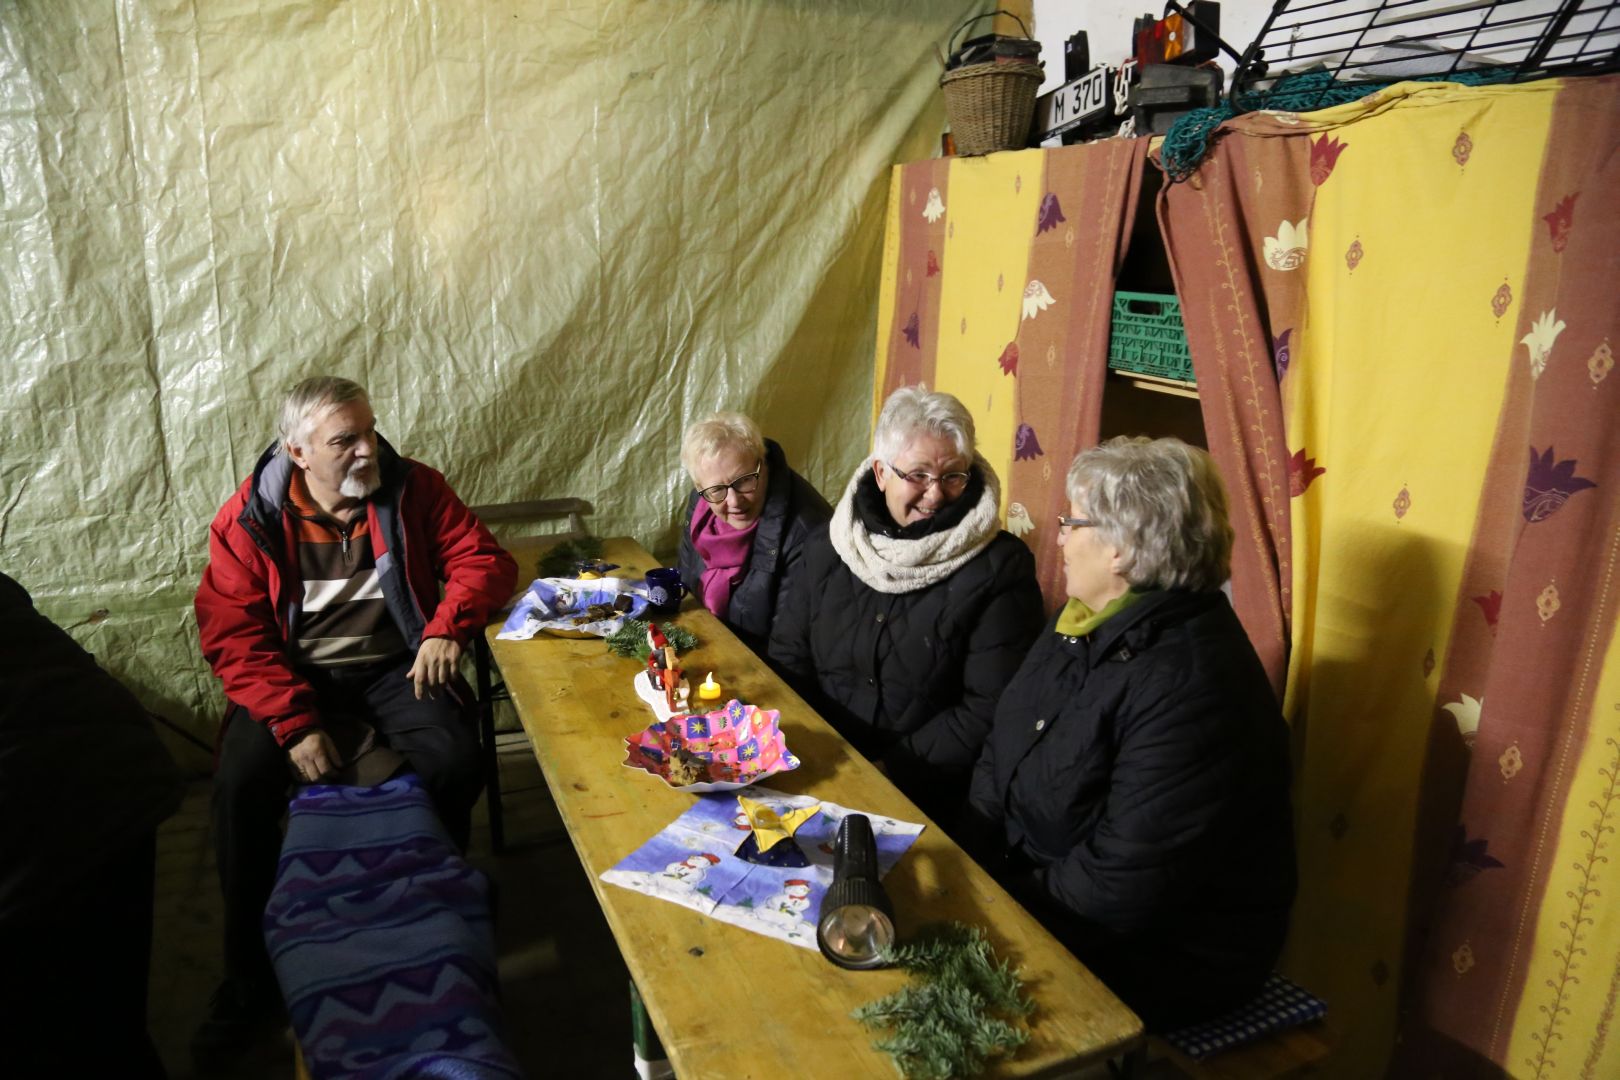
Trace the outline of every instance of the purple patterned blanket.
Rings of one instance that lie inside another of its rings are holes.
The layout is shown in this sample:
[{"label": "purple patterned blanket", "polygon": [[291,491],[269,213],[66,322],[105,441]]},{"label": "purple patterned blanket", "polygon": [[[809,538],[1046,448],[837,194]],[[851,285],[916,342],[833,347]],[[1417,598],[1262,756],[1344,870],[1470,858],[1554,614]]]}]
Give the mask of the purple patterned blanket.
[{"label": "purple patterned blanket", "polygon": [[372,788],[310,786],[294,797],[274,891],[265,916],[266,941],[307,1066],[316,1079],[424,1077],[464,1080],[508,1080],[523,1075],[503,1043],[487,879],[456,853],[416,776],[405,776]]}]

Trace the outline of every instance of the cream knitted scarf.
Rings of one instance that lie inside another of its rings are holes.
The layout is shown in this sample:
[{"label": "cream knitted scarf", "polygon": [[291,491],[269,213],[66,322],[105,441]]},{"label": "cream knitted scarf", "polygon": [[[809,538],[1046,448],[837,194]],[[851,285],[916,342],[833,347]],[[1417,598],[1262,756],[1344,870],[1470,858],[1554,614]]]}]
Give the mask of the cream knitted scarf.
[{"label": "cream knitted scarf", "polygon": [[831,543],[845,564],[862,582],[882,594],[912,593],[949,577],[991,543],[999,531],[1000,489],[996,473],[983,457],[975,453],[974,461],[985,482],[978,502],[956,526],[915,539],[899,539],[870,534],[854,508],[857,487],[871,469],[875,458],[869,458],[857,468],[834,512],[829,527]]}]

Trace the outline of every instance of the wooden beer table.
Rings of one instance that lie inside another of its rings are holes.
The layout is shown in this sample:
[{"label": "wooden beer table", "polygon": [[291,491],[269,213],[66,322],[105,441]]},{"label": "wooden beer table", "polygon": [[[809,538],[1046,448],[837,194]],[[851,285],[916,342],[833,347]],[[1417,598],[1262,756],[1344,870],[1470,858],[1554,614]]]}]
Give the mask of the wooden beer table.
[{"label": "wooden beer table", "polygon": [[[489,644],[564,824],[678,1078],[895,1077],[889,1057],[871,1047],[874,1035],[849,1015],[854,1009],[901,988],[909,976],[894,970],[855,972],[836,968],[819,953],[721,923],[682,906],[602,882],[599,877],[693,805],[694,796],[669,789],[656,777],[624,766],[624,739],[655,719],[632,687],[639,664],[613,654],[601,640],[540,636],[527,641],[497,641],[498,622],[487,629]],[[769,777],[766,786],[928,826],[883,882],[892,900],[901,941],[922,924],[955,920],[984,929],[997,957],[1015,963],[1036,1006],[1028,1042],[1013,1058],[994,1065],[990,1076],[1055,1077],[1136,1048],[1144,1033],[1139,1019],[712,615],[689,599],[677,622],[697,635],[701,646],[681,659],[692,687],[712,670],[726,697],[779,710],[788,746],[802,763],[798,769]],[[622,566],[615,574],[636,578],[657,564],[634,540],[607,540],[602,559]],[[546,540],[508,541],[526,584]]]}]

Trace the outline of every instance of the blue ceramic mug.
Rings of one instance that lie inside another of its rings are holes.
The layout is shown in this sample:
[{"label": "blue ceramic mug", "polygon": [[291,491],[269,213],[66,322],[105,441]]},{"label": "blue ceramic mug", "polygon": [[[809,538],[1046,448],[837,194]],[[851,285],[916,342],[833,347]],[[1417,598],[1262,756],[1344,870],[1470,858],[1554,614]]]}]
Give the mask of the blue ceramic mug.
[{"label": "blue ceramic mug", "polygon": [[678,612],[681,600],[688,591],[681,581],[679,570],[671,566],[648,571],[645,577],[648,593],[648,604],[663,616],[673,615]]}]

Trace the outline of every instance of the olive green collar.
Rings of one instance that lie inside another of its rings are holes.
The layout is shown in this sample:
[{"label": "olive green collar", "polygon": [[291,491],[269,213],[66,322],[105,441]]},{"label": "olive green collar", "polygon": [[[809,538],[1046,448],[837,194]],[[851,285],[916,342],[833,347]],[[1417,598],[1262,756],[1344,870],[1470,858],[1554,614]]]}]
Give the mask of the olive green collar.
[{"label": "olive green collar", "polygon": [[1086,636],[1115,615],[1139,601],[1146,594],[1134,590],[1130,590],[1111,601],[1100,611],[1094,611],[1078,599],[1070,599],[1058,617],[1055,629],[1057,633],[1070,637]]}]

